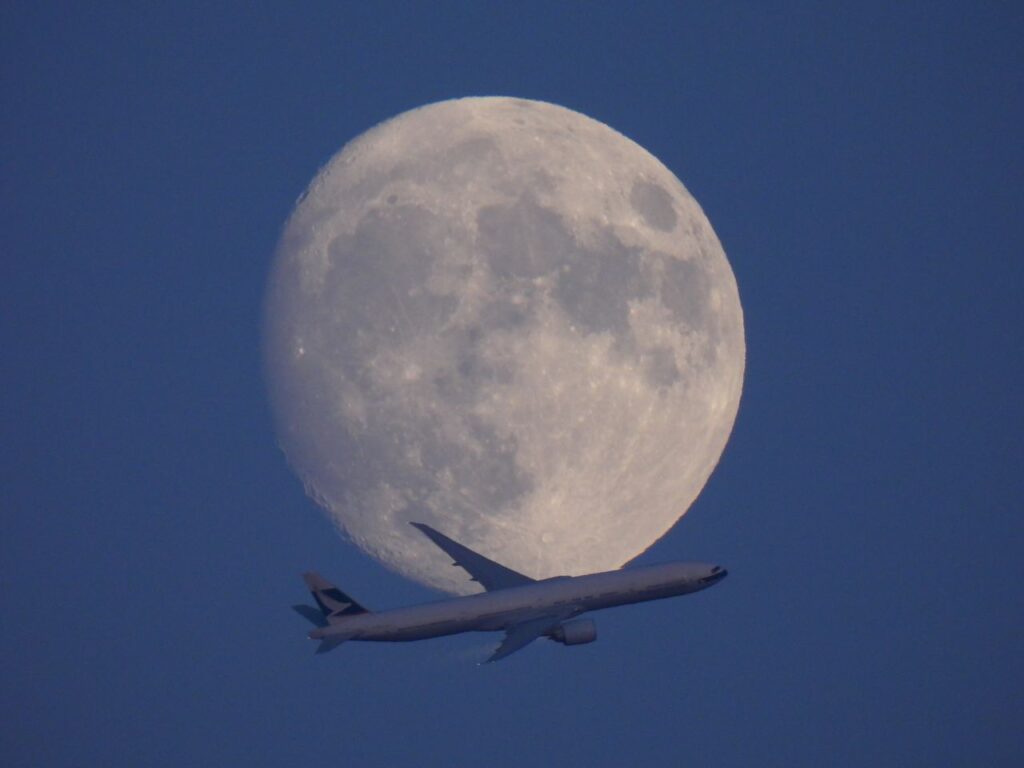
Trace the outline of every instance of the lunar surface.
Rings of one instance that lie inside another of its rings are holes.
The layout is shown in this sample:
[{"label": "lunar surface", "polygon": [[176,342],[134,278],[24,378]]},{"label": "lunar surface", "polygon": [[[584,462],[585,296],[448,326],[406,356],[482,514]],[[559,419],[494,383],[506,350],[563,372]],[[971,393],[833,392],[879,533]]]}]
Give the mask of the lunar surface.
[{"label": "lunar surface", "polygon": [[324,167],[298,202],[281,239],[267,293],[265,357],[279,440],[307,491],[358,547],[407,577],[456,594],[479,589],[408,521],[423,521],[488,557],[536,578],[614,569],[647,549],[685,513],[711,475],[732,430],[741,393],[745,356],[742,312],[734,276],[706,216],[678,179],[646,150],[600,122],[552,104],[508,98],[468,98],[433,104],[397,116],[352,141]]}]

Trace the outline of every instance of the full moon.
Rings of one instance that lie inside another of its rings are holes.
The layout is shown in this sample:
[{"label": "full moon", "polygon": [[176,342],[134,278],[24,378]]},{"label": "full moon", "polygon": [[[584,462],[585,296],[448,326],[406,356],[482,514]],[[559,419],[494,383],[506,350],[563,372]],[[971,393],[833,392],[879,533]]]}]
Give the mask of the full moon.
[{"label": "full moon", "polygon": [[298,202],[281,238],[268,287],[265,324],[265,361],[279,441],[307,491],[355,545],[405,576],[455,594],[479,589],[408,521],[424,522],[486,556],[536,579],[614,569],[651,547],[687,511],[716,465],[735,422],[745,364],[743,318],[736,283],[720,242],[698,204],[674,175],[646,150],[602,123],[550,103],[498,97],[453,99],[406,112],[352,140],[323,168]]}]

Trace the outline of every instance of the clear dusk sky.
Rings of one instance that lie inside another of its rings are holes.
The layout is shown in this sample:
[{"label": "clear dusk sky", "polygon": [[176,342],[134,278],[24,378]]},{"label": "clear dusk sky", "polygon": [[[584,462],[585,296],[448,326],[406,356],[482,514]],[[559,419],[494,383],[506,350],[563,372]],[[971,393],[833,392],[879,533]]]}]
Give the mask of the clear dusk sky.
[{"label": "clear dusk sky", "polygon": [[[1024,139],[1024,13],[1014,3],[85,3],[5,2],[0,10],[0,326],[3,460],[0,481],[0,760],[4,766],[809,766],[1015,766],[1024,764],[1024,363]],[[476,666],[499,636],[471,635],[404,645],[350,644],[319,658],[289,605],[306,597],[299,573],[317,568],[372,608],[394,607],[438,596],[385,570],[339,538],[287,467],[272,429],[260,359],[262,294],[278,236],[295,200],[321,165],[349,139],[396,113],[440,99],[491,93],[552,101],[601,120],[644,146],[675,172],[703,206],[724,245],[737,279],[746,317],[747,375],[738,421],[719,467],[686,517],[641,560],[705,559],[730,568],[725,583],[692,597],[598,613],[599,642],[571,649],[542,641],[497,665]]]}]

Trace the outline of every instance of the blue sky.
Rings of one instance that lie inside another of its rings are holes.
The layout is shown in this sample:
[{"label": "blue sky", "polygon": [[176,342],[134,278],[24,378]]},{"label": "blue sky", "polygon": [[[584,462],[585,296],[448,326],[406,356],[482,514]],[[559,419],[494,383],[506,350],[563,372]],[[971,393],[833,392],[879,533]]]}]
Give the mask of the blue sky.
[{"label": "blue sky", "polygon": [[[1022,328],[1024,14],[1009,3],[874,3],[824,10],[816,3],[515,4],[441,3],[171,6],[151,10],[112,4],[5,3],[0,15],[2,254],[0,265],[3,418],[0,496],[0,761],[11,766],[238,764],[453,765],[590,764],[1008,766],[1024,761],[1024,614]],[[689,514],[643,560],[702,559],[727,564],[729,580],[695,597],[598,614],[600,641],[577,649],[541,643],[497,665],[476,667],[491,638],[474,635],[402,646],[353,644],[314,658],[303,622],[286,608],[304,596],[298,573],[316,566],[372,608],[433,598],[347,546],[306,496],[276,447],[260,366],[260,311],[267,271],[282,224],[315,170],[349,139],[397,112],[447,97],[506,94],[557,102],[607,123],[650,150],[680,177],[706,210],[731,259],[745,309],[749,367],[739,417],[722,462]]]}]

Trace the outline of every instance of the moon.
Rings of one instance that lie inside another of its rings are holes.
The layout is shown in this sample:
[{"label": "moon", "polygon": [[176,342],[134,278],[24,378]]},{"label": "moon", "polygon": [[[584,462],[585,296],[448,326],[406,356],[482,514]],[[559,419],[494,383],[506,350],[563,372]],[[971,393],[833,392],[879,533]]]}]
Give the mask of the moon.
[{"label": "moon", "polygon": [[326,164],[297,203],[280,240],[266,294],[264,357],[279,443],[308,492],[357,547],[407,577],[454,594],[478,589],[408,522],[423,521],[493,560],[537,579],[615,569],[649,548],[687,511],[718,462],[737,416],[745,363],[743,316],[734,274],[705,214],[680,181],[650,153],[604,124],[555,104],[491,96],[449,100],[403,113],[354,139]]}]

